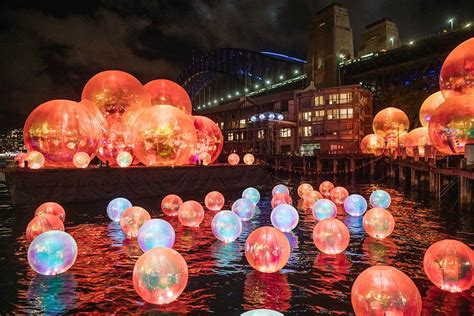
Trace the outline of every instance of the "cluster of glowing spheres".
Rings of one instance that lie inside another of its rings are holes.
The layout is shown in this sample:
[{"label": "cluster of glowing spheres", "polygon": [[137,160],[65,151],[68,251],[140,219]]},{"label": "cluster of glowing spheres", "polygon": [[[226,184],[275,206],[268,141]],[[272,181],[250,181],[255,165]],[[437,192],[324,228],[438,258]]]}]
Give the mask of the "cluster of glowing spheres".
[{"label": "cluster of glowing spheres", "polygon": [[275,194],[272,198],[271,203],[272,208],[274,208],[278,206],[278,205],[287,204],[292,205],[292,199],[288,194],[282,193],[277,193],[279,194]]},{"label": "cluster of glowing spheres", "polygon": [[254,155],[250,153],[248,153],[244,155],[243,160],[246,165],[252,165],[254,163],[255,159]]},{"label": "cluster of glowing spheres", "polygon": [[217,239],[225,243],[232,242],[237,239],[240,235],[242,231],[242,222],[240,217],[235,213],[231,211],[226,210],[218,212],[213,218],[211,224],[212,232]]},{"label": "cluster of glowing spheres", "polygon": [[331,190],[330,195],[331,200],[337,205],[343,205],[345,200],[349,195],[349,194],[348,190],[343,187],[338,186]]},{"label": "cluster of glowing spheres", "polygon": [[[363,154],[369,154],[377,156],[380,156],[384,153],[385,149],[385,141],[383,137],[376,134],[369,134],[365,136],[364,137],[360,143],[360,149]],[[394,143],[395,138],[390,139],[390,144]],[[394,147],[399,147],[397,146],[391,146]]]},{"label": "cluster of glowing spheres", "polygon": [[64,208],[59,204],[54,202],[46,202],[38,206],[38,207],[35,212],[35,216],[43,215],[44,214],[50,214],[56,216],[63,222],[64,222],[66,215]]},{"label": "cluster of glowing spheres", "polygon": [[247,238],[245,245],[245,255],[248,262],[255,270],[266,273],[272,273],[280,270],[287,264],[290,254],[290,244],[286,236],[280,231],[272,227],[265,226],[256,229]]},{"label": "cluster of glowing spheres", "polygon": [[73,163],[76,168],[87,168],[90,162],[90,157],[87,153],[83,152],[78,152],[74,154],[73,159]]},{"label": "cluster of glowing spheres", "polygon": [[469,290],[473,284],[474,276],[474,252],[470,247],[459,241],[447,239],[436,242],[430,246],[425,253],[423,262],[424,270],[431,282],[439,288],[451,292],[459,292]]},{"label": "cluster of glowing spheres", "polygon": [[125,151],[122,151],[118,153],[116,159],[117,165],[122,168],[125,168],[130,166],[131,165],[133,161],[133,157],[129,152]]},{"label": "cluster of glowing spheres", "polygon": [[313,240],[317,248],[322,252],[328,254],[333,255],[341,253],[348,247],[350,239],[349,231],[345,224],[339,220],[334,218],[328,218],[322,220],[317,223],[313,231]]},{"label": "cluster of glowing spheres", "polygon": [[414,157],[415,147],[418,151],[418,157],[425,157],[425,145],[432,145],[430,140],[428,131],[428,127],[420,127],[413,130],[409,132],[405,138],[404,145],[408,157]]},{"label": "cluster of glowing spheres", "polygon": [[448,55],[443,64],[440,73],[440,79],[439,81],[440,89],[445,99],[449,99],[453,96],[457,96],[461,94],[468,95],[474,95],[474,70],[472,66],[474,62],[474,38],[470,38],[459,45]]},{"label": "cluster of glowing spheres", "polygon": [[288,187],[282,184],[279,184],[275,186],[274,187],[272,190],[272,196],[275,196],[277,194],[283,194],[290,195]]},{"label": "cluster of glowing spheres", "polygon": [[67,271],[74,263],[76,259],[78,250],[77,245],[73,237],[64,231],[56,230],[51,230],[38,235],[30,244],[27,255],[29,264],[33,270],[40,274],[47,275],[56,275]]},{"label": "cluster of glowing spheres", "polygon": [[143,224],[147,221],[151,219],[150,213],[144,209],[140,207],[135,206],[127,209],[123,212],[120,218],[120,225],[122,230],[127,237],[128,238],[137,237],[139,230]]},{"label": "cluster of glowing spheres", "polygon": [[347,214],[351,216],[360,216],[364,214],[367,210],[367,202],[363,196],[356,194],[352,194],[345,199],[344,204],[344,208]]},{"label": "cluster of glowing spheres", "polygon": [[28,241],[30,242],[39,235],[47,231],[56,230],[64,231],[64,225],[62,221],[56,216],[49,214],[42,214],[44,215],[35,216],[29,223],[26,230],[26,236]]},{"label": "cluster of glowing spheres", "polygon": [[176,300],[184,290],[188,281],[188,267],[184,258],[176,251],[170,248],[162,247],[157,247],[141,255],[135,264],[133,272],[133,284],[136,291],[144,300],[150,303],[160,305],[167,304]]},{"label": "cluster of glowing spheres", "polygon": [[258,190],[252,187],[249,187],[244,190],[242,194],[242,198],[249,200],[256,205],[260,200],[260,194]]},{"label": "cluster of glowing spheres", "polygon": [[252,218],[254,214],[256,209],[256,205],[250,200],[244,198],[240,198],[234,202],[231,209],[235,213],[240,217],[242,221],[248,221]]},{"label": "cluster of glowing spheres", "polygon": [[392,107],[388,107],[378,112],[375,116],[373,120],[373,127],[374,133],[380,136],[385,140],[389,140],[394,138],[408,131],[409,127],[409,120],[406,114],[401,110],[397,108]]},{"label": "cluster of glowing spheres", "polygon": [[156,247],[165,247],[172,248],[174,244],[175,240],[175,232],[173,228],[167,221],[160,219],[152,219],[145,222],[141,227],[138,232],[137,239],[140,249],[145,252]]},{"label": "cluster of glowing spheres", "polygon": [[237,165],[239,163],[240,159],[240,158],[237,154],[233,153],[228,156],[228,163],[231,165]]},{"label": "cluster of glowing spheres", "polygon": [[45,163],[45,159],[44,155],[40,152],[36,151],[30,151],[27,153],[27,157],[26,160],[28,163],[28,168],[33,169],[39,169],[44,167]]},{"label": "cluster of glowing spheres", "polygon": [[274,227],[283,232],[289,232],[293,230],[297,225],[299,221],[299,215],[297,211],[293,206],[286,204],[282,204],[277,206],[272,210],[271,215],[271,222]]},{"label": "cluster of glowing spheres", "polygon": [[304,198],[307,193],[314,190],[312,185],[311,185],[307,183],[303,183],[298,187],[297,191],[298,195],[300,198]]},{"label": "cluster of glowing spheres", "polygon": [[205,198],[205,205],[209,210],[218,211],[222,209],[224,205],[225,199],[223,195],[220,192],[216,191],[212,191],[207,194]]},{"label": "cluster of glowing spheres", "polygon": [[437,92],[432,94],[427,98],[425,100],[422,104],[420,108],[419,114],[420,122],[423,127],[428,127],[429,122],[433,113],[445,100],[442,95],[440,90]]},{"label": "cluster of glowing spheres", "polygon": [[412,315],[416,316],[421,315],[422,305],[422,301],[420,293],[413,281],[404,273],[397,269],[389,266],[377,265],[369,268],[365,270],[357,277],[352,286],[351,293],[351,298],[352,306],[356,315]]},{"label": "cluster of glowing spheres", "polygon": [[180,205],[178,212],[178,218],[180,222],[183,226],[194,227],[199,227],[204,218],[204,210],[200,203],[193,200],[189,200]]},{"label": "cluster of glowing spheres", "polygon": [[144,89],[149,95],[151,99],[151,105],[169,105],[174,106],[178,108],[191,116],[192,110],[192,103],[188,94],[185,89],[178,84],[172,81],[164,79],[158,79],[149,82],[144,85]]},{"label": "cluster of glowing spheres", "polygon": [[182,199],[178,196],[173,194],[171,194],[164,197],[161,203],[161,209],[163,213],[169,216],[177,216],[179,208],[183,203]]},{"label": "cluster of glowing spheres", "polygon": [[474,142],[474,95],[452,96],[437,108],[431,117],[428,129],[432,145],[440,152],[445,155],[462,154],[465,152],[465,145]]},{"label": "cluster of glowing spheres", "polygon": [[387,237],[393,232],[395,225],[395,221],[391,213],[383,208],[375,207],[366,212],[363,218],[363,225],[364,229],[369,236],[380,239],[383,239]]},{"label": "cluster of glowing spheres", "polygon": [[377,190],[373,192],[372,192],[369,199],[370,203],[371,206],[375,208],[382,208],[386,209],[390,206],[391,202],[391,198],[389,194],[386,191],[382,190]]},{"label": "cluster of glowing spheres", "polygon": [[94,121],[91,112],[83,105],[74,101],[64,100],[53,100],[44,103],[35,108],[28,117],[25,123],[23,131],[23,136],[26,148],[30,151],[37,151],[43,154],[46,166],[65,167],[63,166],[73,167],[73,157],[76,152],[86,152],[90,157],[96,153],[100,138],[101,133]]},{"label": "cluster of glowing spheres", "polygon": [[[212,163],[217,160],[222,150],[224,141],[222,133],[220,129],[216,123],[210,119],[206,117],[200,116],[193,116],[195,130],[196,130],[197,139],[195,147],[193,153],[194,160],[198,159],[203,161],[205,165]],[[190,162],[195,163],[195,160]]]},{"label": "cluster of glowing spheres", "polygon": [[316,203],[316,201],[321,199],[323,198],[322,194],[318,191],[314,190],[312,190],[308,192],[303,196],[303,206],[305,209],[309,209],[313,207],[314,203]]},{"label": "cluster of glowing spheres", "polygon": [[120,220],[121,216],[124,211],[132,207],[133,206],[131,202],[128,199],[119,197],[114,199],[110,201],[107,207],[107,214],[110,219],[115,222],[121,221]]},{"label": "cluster of glowing spheres", "polygon": [[333,188],[334,190],[334,184],[329,181],[323,181],[319,186],[319,191],[325,199],[326,198],[330,198],[330,194],[332,190]]},{"label": "cluster of glowing spheres", "polygon": [[321,199],[317,201],[316,202],[312,208],[312,212],[315,219],[319,221],[324,219],[331,218],[335,218],[337,214],[337,207],[334,202],[328,199]]}]

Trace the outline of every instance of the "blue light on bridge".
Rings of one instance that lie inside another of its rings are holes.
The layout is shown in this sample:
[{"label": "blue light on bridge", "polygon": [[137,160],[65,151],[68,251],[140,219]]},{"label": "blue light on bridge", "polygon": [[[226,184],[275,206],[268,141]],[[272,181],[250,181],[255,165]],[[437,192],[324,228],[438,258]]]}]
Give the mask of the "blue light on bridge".
[{"label": "blue light on bridge", "polygon": [[276,57],[287,60],[292,61],[298,62],[301,63],[307,63],[307,61],[294,57],[289,56],[282,54],[271,52],[263,51],[261,53],[266,55]]}]

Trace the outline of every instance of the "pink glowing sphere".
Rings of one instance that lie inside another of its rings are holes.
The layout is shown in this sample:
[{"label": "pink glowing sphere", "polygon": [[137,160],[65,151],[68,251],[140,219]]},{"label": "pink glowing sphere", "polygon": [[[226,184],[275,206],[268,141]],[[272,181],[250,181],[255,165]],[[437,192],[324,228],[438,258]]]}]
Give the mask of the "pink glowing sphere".
[{"label": "pink glowing sphere", "polygon": [[132,164],[133,160],[133,156],[128,152],[126,151],[123,151],[119,152],[116,158],[117,165],[122,168],[124,168],[128,167]]},{"label": "pink glowing sphere", "polygon": [[297,190],[298,195],[300,198],[304,198],[307,193],[311,191],[313,191],[313,186],[307,183],[300,184]]},{"label": "pink glowing sphere", "polygon": [[252,165],[254,163],[255,159],[254,155],[250,153],[248,153],[244,155],[243,160],[246,165]]},{"label": "pink glowing sphere", "polygon": [[178,218],[180,222],[183,226],[194,227],[199,227],[204,218],[204,210],[200,203],[195,201],[191,200],[185,202],[179,207],[178,214]]},{"label": "pink glowing sphere", "polygon": [[179,208],[183,203],[182,199],[178,196],[173,194],[170,194],[163,198],[162,202],[161,203],[161,209],[163,213],[169,216],[177,216]]},{"label": "pink glowing sphere", "polygon": [[317,201],[316,201],[313,206],[312,208],[312,212],[315,219],[319,221],[324,219],[331,218],[335,218],[337,214],[337,207],[335,203],[328,199],[321,199]]},{"label": "pink glowing sphere", "polygon": [[76,168],[87,168],[90,162],[90,157],[87,153],[83,152],[77,152],[73,157],[73,163]]},{"label": "pink glowing sphere", "polygon": [[228,163],[231,165],[237,165],[239,163],[240,159],[240,158],[237,154],[233,153],[228,156]]},{"label": "pink glowing sphere", "polygon": [[145,209],[140,207],[135,206],[129,208],[123,212],[120,218],[120,225],[125,235],[129,238],[137,237],[139,231],[142,225],[147,221],[151,219],[150,214]]},{"label": "pink glowing sphere", "polygon": [[176,300],[184,290],[188,281],[188,267],[184,258],[176,251],[170,248],[162,247],[156,247],[146,252],[137,259],[133,271],[133,284],[136,291],[142,299],[150,303],[160,305],[167,304]]},{"label": "pink glowing sphere", "polygon": [[[364,137],[360,143],[360,149],[363,154],[369,154],[377,156],[381,156],[384,152],[385,148],[385,142],[384,138],[376,134],[369,134],[365,136]],[[393,144],[395,138],[392,138],[389,143],[389,144]]]},{"label": "pink glowing sphere", "polygon": [[266,273],[272,273],[280,270],[287,264],[290,254],[290,244],[286,236],[276,228],[266,226],[255,229],[247,238],[245,245],[245,255],[248,262],[255,270]]},{"label": "pink glowing sphere", "polygon": [[369,236],[380,239],[383,239],[387,237],[393,232],[395,225],[395,221],[391,213],[383,208],[376,207],[371,209],[364,214],[363,221],[363,225],[364,229]]},{"label": "pink glowing sphere", "polygon": [[431,142],[428,131],[428,127],[421,127],[413,130],[409,132],[405,138],[404,145],[408,157],[414,157],[415,147],[418,151],[419,157],[425,157],[425,145],[431,145]]},{"label": "pink glowing sphere", "polygon": [[[204,166],[210,164],[217,160],[222,150],[224,141],[222,133],[220,129],[215,122],[208,118],[203,116],[193,116],[195,131],[196,129],[197,141],[192,155],[196,160],[196,157],[204,162]],[[195,163],[195,160],[190,162]]]},{"label": "pink glowing sphere", "polygon": [[244,198],[240,198],[234,202],[231,209],[235,213],[240,217],[242,221],[249,221],[253,216],[255,214],[256,206],[251,200]]},{"label": "pink glowing sphere", "polygon": [[409,127],[409,120],[406,114],[401,110],[397,108],[392,107],[388,107],[378,112],[375,116],[373,120],[373,127],[374,133],[380,136],[385,140],[389,140],[398,136],[408,131]]},{"label": "pink glowing sphere", "polygon": [[453,96],[464,95],[474,95],[474,67],[472,66],[474,62],[474,38],[470,38],[457,46],[446,58],[441,68],[439,84],[442,95],[446,100]]},{"label": "pink glowing sphere", "polygon": [[318,200],[323,199],[323,198],[322,194],[318,191],[314,190],[312,190],[308,192],[303,196],[303,206],[305,209],[309,209],[313,207],[313,206]]},{"label": "pink glowing sphere", "polygon": [[26,230],[26,236],[29,243],[37,236],[47,231],[53,230],[57,230],[64,231],[64,225],[62,221],[56,216],[49,214],[39,215],[34,217],[29,223]]},{"label": "pink glowing sphere", "polygon": [[334,188],[334,184],[329,181],[324,181],[320,184],[319,188],[319,192],[323,195],[324,198],[330,198],[330,193]]},{"label": "pink glowing sphere", "polygon": [[45,214],[50,214],[56,216],[63,222],[64,222],[66,215],[64,208],[59,204],[54,202],[47,202],[42,204],[37,208],[35,212],[35,216],[37,216]]},{"label": "pink glowing sphere", "polygon": [[349,231],[345,224],[339,220],[334,218],[329,218],[321,220],[317,223],[313,231],[313,240],[316,246],[321,252],[332,255],[341,253],[348,247],[350,239]]},{"label": "pink glowing sphere", "polygon": [[192,113],[192,103],[190,98],[188,94],[184,88],[178,84],[172,81],[164,79],[158,79],[149,82],[144,85],[144,90],[151,96],[151,105],[170,105],[178,108],[190,116]]},{"label": "pink glowing sphere", "polygon": [[474,252],[469,246],[457,240],[445,239],[432,244],[425,253],[423,262],[424,270],[431,282],[439,288],[451,292],[459,292],[468,290],[474,285]]},{"label": "pink glowing sphere", "polygon": [[422,301],[420,293],[413,281],[404,273],[393,267],[389,266],[377,265],[369,268],[365,270],[357,277],[352,286],[351,295],[352,306],[356,315],[411,315],[416,316],[421,315],[422,307]]},{"label": "pink glowing sphere", "polygon": [[219,192],[217,191],[212,191],[207,194],[205,198],[205,203],[206,207],[210,210],[217,211],[221,210],[224,205],[225,200],[224,196]]},{"label": "pink glowing sphere", "polygon": [[272,196],[276,196],[274,195],[281,193],[288,195],[290,194],[289,191],[288,187],[282,184],[277,184],[279,185],[274,186],[272,190]]},{"label": "pink glowing sphere", "polygon": [[292,205],[293,202],[291,197],[287,194],[283,193],[278,193],[273,196],[271,202],[272,208],[274,208],[279,205],[283,204],[287,204]]},{"label": "pink glowing sphere", "polygon": [[28,159],[28,154],[26,153],[20,152],[15,156],[14,160],[18,165],[19,168],[24,168],[25,166],[25,161],[29,160]]},{"label": "pink glowing sphere", "polygon": [[440,90],[437,92],[432,94],[427,98],[425,100],[421,106],[420,109],[419,114],[420,122],[423,127],[428,127],[429,122],[433,113],[439,105],[441,105],[445,100],[442,95]]},{"label": "pink glowing sphere", "polygon": [[26,159],[28,163],[28,168],[33,169],[38,169],[43,168],[45,163],[45,159],[44,155],[40,152],[36,151],[29,151],[27,154],[27,159]]},{"label": "pink glowing sphere", "polygon": [[349,195],[349,194],[348,190],[343,187],[338,186],[331,190],[330,195],[331,200],[337,205],[343,205],[345,200]]}]

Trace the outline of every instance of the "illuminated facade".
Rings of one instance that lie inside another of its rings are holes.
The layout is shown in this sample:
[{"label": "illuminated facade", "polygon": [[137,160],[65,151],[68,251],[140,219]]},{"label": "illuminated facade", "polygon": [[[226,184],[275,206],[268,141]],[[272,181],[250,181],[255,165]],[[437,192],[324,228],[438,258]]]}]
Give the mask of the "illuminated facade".
[{"label": "illuminated facade", "polygon": [[377,52],[384,51],[400,47],[401,43],[399,38],[399,34],[398,29],[396,23],[391,20],[387,18],[382,19],[377,21],[366,26],[366,28],[363,32],[363,36],[362,43],[359,49],[358,57],[364,56],[368,54]]},{"label": "illuminated facade", "polygon": [[10,131],[9,131],[2,135],[0,135],[0,153],[13,152],[26,151],[23,140],[23,133],[22,129],[15,129]]}]

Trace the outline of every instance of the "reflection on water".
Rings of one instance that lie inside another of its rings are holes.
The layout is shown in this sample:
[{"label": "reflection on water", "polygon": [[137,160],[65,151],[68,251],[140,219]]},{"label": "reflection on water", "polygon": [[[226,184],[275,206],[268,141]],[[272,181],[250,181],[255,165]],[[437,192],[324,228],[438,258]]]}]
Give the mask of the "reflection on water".
[{"label": "reflection on water", "polygon": [[384,265],[392,265],[393,261],[396,256],[397,252],[397,246],[394,242],[390,236],[384,239],[377,239],[369,236],[364,239],[363,243],[362,248],[364,252],[368,257],[369,263],[371,265],[383,264]]},{"label": "reflection on water", "polygon": [[244,286],[244,300],[243,307],[245,310],[258,309],[263,308],[276,310],[284,313],[290,309],[291,290],[287,279],[287,275],[281,272],[271,273],[264,273],[257,271],[252,271],[246,276]]}]

